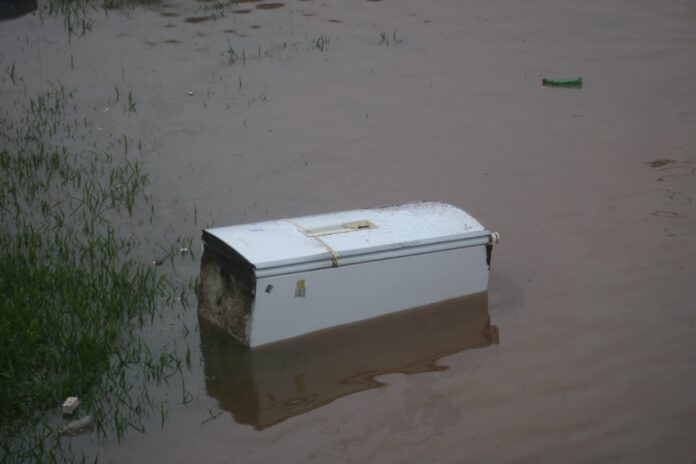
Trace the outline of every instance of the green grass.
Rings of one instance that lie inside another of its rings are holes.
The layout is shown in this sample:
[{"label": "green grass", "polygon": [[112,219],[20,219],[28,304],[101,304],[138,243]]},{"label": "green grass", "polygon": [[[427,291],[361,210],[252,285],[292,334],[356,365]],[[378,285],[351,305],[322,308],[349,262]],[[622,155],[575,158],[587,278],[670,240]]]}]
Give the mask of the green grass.
[{"label": "green grass", "polygon": [[[129,428],[144,431],[142,420],[149,407],[160,408],[163,421],[167,414],[163,405],[152,405],[147,383],[183,378],[183,370],[191,365],[171,346],[151,347],[138,336],[138,329],[149,325],[176,297],[185,303],[187,287],[176,286],[165,271],[144,257],[140,238],[122,230],[137,225],[155,212],[146,190],[149,181],[139,161],[104,152],[84,142],[85,126],[78,117],[74,97],[57,85],[51,91],[30,99],[27,104],[0,117],[0,303],[0,462],[69,462],[82,460],[63,445],[54,416],[65,397],[78,395],[84,401],[80,411],[93,414],[98,436],[122,437]],[[159,248],[160,262],[169,260],[172,265],[180,247],[190,248],[191,238],[181,236],[173,245]],[[191,401],[182,383],[184,402]]]}]

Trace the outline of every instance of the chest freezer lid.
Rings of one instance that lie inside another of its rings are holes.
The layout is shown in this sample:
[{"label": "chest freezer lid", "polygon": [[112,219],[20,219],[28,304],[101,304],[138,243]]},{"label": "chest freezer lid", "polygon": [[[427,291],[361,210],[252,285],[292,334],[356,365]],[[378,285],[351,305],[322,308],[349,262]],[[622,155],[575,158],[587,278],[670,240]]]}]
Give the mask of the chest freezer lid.
[{"label": "chest freezer lid", "polygon": [[349,262],[354,263],[369,259],[369,255],[390,253],[390,257],[413,254],[413,249],[429,245],[446,244],[448,248],[467,246],[485,241],[491,234],[478,221],[461,209],[442,202],[429,201],[370,209],[362,209],[303,217],[208,229],[203,232],[203,241],[214,248],[229,247],[251,264],[258,276],[260,270],[267,276],[280,268],[299,265],[305,270],[336,266]]}]

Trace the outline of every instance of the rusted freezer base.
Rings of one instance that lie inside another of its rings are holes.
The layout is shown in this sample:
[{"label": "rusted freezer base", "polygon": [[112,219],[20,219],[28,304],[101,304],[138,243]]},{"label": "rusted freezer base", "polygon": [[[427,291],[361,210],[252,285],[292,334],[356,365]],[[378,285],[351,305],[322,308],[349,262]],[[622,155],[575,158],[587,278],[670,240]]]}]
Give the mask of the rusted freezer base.
[{"label": "rusted freezer base", "polygon": [[201,316],[224,330],[237,340],[245,345],[249,345],[251,330],[251,314],[253,306],[255,287],[255,279],[243,271],[244,267],[234,260],[227,259],[206,245],[201,262],[201,270],[196,291],[198,302],[198,311]]}]

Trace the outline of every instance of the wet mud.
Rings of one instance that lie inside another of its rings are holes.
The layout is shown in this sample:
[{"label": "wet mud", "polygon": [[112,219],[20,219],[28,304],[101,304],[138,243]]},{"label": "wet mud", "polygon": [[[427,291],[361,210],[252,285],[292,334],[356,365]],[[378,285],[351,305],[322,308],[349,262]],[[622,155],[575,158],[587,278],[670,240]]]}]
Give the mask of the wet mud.
[{"label": "wet mud", "polygon": [[[436,2],[296,2],[264,15],[255,2],[219,11],[211,4],[167,3],[167,10],[183,18],[216,17],[192,26],[147,8],[96,15],[84,37],[68,36],[62,18],[41,18],[31,14],[2,22],[0,34],[0,104],[9,105],[57,82],[77,91],[85,116],[94,122],[96,142],[126,137],[142,141],[142,158],[171,235],[200,235],[201,228],[432,199],[459,205],[503,237],[493,256],[487,308],[453,313],[467,320],[432,317],[417,323],[428,337],[402,337],[414,326],[388,323],[400,332],[375,335],[376,326],[274,351],[251,353],[209,334],[203,321],[190,338],[193,366],[183,379],[195,400],[182,402],[179,388],[162,389],[170,409],[164,429],[154,416],[146,434],[131,432],[119,442],[97,443],[90,435],[75,437],[70,445],[105,462],[311,462],[562,462],[691,463],[696,457],[696,130],[696,59],[696,18],[692,2],[620,1],[599,5],[568,1]],[[583,76],[582,90],[547,89],[539,85],[546,76]],[[196,277],[201,260],[177,271]],[[195,308],[186,315],[189,328],[199,326]],[[137,102],[137,112],[123,103],[129,91]]]}]

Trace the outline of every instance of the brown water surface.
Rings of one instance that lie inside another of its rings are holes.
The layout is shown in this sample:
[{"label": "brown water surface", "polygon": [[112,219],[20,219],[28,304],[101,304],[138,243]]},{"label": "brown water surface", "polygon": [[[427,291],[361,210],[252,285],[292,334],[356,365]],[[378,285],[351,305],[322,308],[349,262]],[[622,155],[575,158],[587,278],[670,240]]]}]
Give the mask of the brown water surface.
[{"label": "brown water surface", "polygon": [[[291,2],[271,15],[253,15],[254,35],[249,16],[226,14],[190,27],[168,28],[158,11],[143,9],[96,15],[85,37],[68,37],[62,19],[27,15],[3,22],[0,31],[0,104],[9,105],[57,82],[77,92],[85,116],[93,122],[95,143],[129,137],[143,142],[142,154],[163,226],[169,234],[199,234],[200,228],[426,199],[443,200],[464,208],[503,237],[493,256],[488,315],[500,334],[500,343],[476,349],[446,350],[437,364],[450,368],[405,375],[385,364],[373,379],[383,386],[336,394],[344,369],[370,355],[345,347],[330,366],[331,340],[322,345],[321,360],[299,356],[286,364],[297,374],[291,379],[269,373],[256,385],[253,369],[225,368],[232,349],[211,356],[204,329],[181,340],[191,346],[194,366],[184,379],[195,400],[182,402],[178,383],[162,388],[170,409],[163,431],[156,416],[145,434],[131,432],[120,442],[97,443],[89,436],[72,438],[72,448],[100,454],[100,462],[438,462],[559,462],[692,463],[696,462],[696,90],[696,8],[692,1],[622,0],[598,3],[561,0],[347,2],[328,0],[321,2]],[[321,407],[302,408],[313,401],[286,403],[299,414],[283,414],[267,420],[248,398],[260,392],[300,388],[323,371],[330,386],[313,392]],[[543,77],[583,76],[582,90],[541,88]],[[184,1],[173,1],[166,8],[185,19],[210,15]],[[374,360],[400,342],[400,335],[374,339]],[[122,99],[130,91],[137,100],[137,112],[128,111]],[[178,271],[195,277],[199,263]],[[319,36],[329,40],[321,51],[313,44]],[[187,325],[197,327],[195,310],[189,311]],[[346,24],[329,26],[325,19],[338,17]],[[230,62],[230,49],[247,59]],[[165,47],[141,46],[176,39]],[[223,29],[235,29],[241,36],[219,34]],[[282,362],[282,351],[267,366]]]}]

